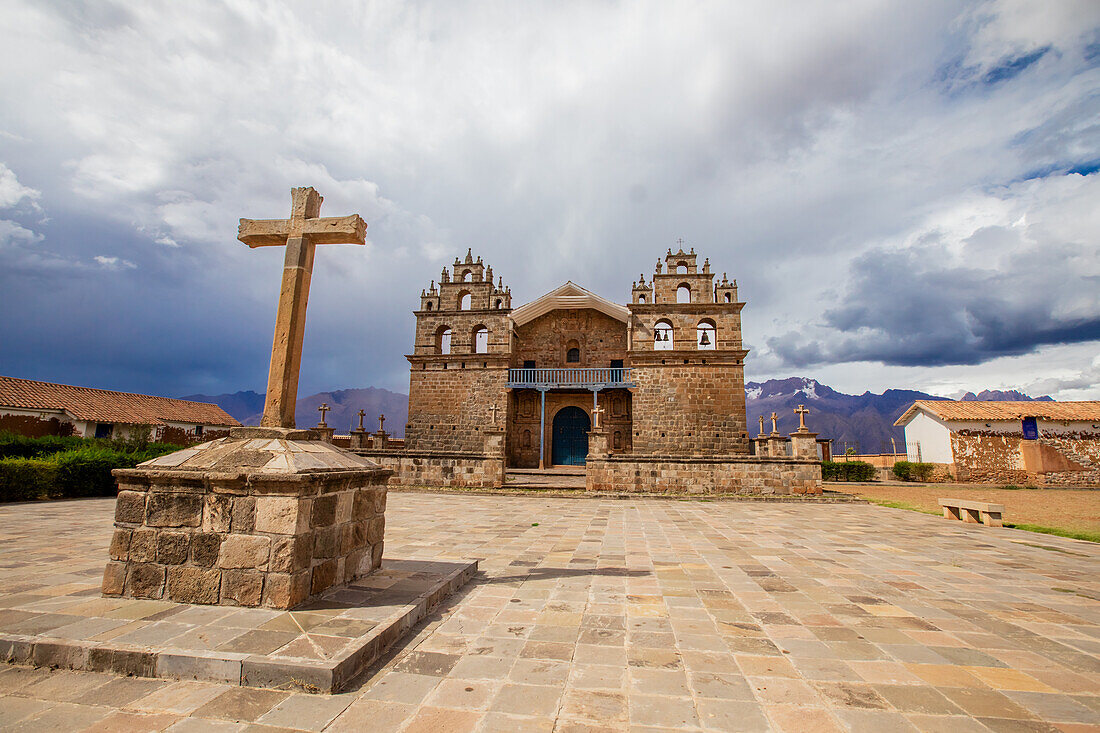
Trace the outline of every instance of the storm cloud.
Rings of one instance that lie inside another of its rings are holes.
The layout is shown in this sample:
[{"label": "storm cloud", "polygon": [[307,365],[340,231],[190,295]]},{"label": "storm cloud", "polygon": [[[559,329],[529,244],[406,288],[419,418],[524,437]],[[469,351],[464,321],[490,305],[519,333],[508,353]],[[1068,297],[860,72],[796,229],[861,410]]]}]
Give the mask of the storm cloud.
[{"label": "storm cloud", "polygon": [[263,389],[282,254],[275,247],[252,251],[235,241],[237,219],[286,217],[291,186],[312,185],[324,196],[323,216],[360,212],[369,223],[367,247],[327,246],[318,250],[302,369],[302,393],[368,385],[405,390],[416,297],[445,264],[472,247],[525,303],[569,279],[622,303],[632,281],[679,237],[740,283],[751,380],[860,363],[837,388],[925,387],[952,365],[986,365],[984,373],[952,381],[972,389],[1014,387],[1058,350],[1057,381],[1079,398],[1099,345],[1097,166],[1100,152],[1100,6],[1092,2],[767,4],[571,3],[221,3],[8,2],[0,18],[6,37],[0,57],[0,374],[173,395]]}]

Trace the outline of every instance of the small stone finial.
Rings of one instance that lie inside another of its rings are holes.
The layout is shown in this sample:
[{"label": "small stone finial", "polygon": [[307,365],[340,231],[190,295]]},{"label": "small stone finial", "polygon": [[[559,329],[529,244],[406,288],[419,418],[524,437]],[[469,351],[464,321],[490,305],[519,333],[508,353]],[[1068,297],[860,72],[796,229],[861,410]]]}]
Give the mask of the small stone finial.
[{"label": "small stone finial", "polygon": [[358,431],[362,432],[365,430],[364,426],[365,410],[360,409],[357,414],[359,418],[358,427]]},{"label": "small stone finial", "polygon": [[379,432],[384,432],[384,425],[385,419],[386,419],[384,414],[380,414],[379,417]]},{"label": "small stone finial", "polygon": [[778,417],[777,413],[773,412],[770,417],[772,422],[772,434],[778,434],[777,421]]},{"label": "small stone finial", "polygon": [[[659,274],[662,272],[662,263],[660,259],[658,259],[656,265],[656,273]],[[668,254],[671,255],[671,249]]]},{"label": "small stone finial", "polygon": [[320,421],[316,427],[326,428],[328,427],[325,419],[326,417],[326,413],[331,409],[326,403],[322,403],[317,409],[321,413],[321,417]]},{"label": "small stone finial", "polygon": [[704,262],[703,269],[704,274],[709,273],[710,271],[710,267],[709,258],[706,258]]},{"label": "small stone finial", "polygon": [[465,258],[465,264],[473,264],[472,252],[472,248],[468,248],[468,251]]},{"label": "small stone finial", "polygon": [[598,429],[602,427],[602,416],[605,411],[601,406],[598,405],[592,409],[592,419],[593,417],[592,425],[594,429]]},{"label": "small stone finial", "polygon": [[805,417],[809,410],[807,410],[803,404],[799,404],[797,408],[793,410],[799,417],[800,424],[798,432],[809,432],[805,422]]},{"label": "small stone finial", "polygon": [[503,289],[503,281],[502,276],[498,276],[498,289]]}]

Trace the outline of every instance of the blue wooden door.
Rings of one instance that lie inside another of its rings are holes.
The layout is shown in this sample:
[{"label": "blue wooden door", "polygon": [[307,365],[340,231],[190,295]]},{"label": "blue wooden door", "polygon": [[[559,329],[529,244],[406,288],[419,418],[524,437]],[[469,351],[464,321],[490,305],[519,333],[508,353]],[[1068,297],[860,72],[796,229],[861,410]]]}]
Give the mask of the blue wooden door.
[{"label": "blue wooden door", "polygon": [[585,411],[577,407],[571,406],[562,409],[554,417],[552,428],[552,465],[585,465],[588,449],[588,434],[590,427],[590,420]]}]

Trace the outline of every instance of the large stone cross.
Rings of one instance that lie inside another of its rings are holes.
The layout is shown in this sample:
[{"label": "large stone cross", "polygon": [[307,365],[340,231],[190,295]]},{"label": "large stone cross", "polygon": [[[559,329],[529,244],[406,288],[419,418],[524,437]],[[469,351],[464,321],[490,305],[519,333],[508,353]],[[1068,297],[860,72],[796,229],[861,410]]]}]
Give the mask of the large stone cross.
[{"label": "large stone cross", "polygon": [[384,423],[386,419],[385,414],[379,414],[379,433],[384,432]]},{"label": "large stone cross", "polygon": [[307,305],[316,244],[364,244],[367,224],[358,214],[342,217],[319,217],[322,198],[312,187],[292,188],[292,211],[289,219],[267,220],[240,219],[238,239],[252,248],[264,246],[286,246],[286,253],[273,343],[265,405],[261,427],[295,428],[295,410]]},{"label": "large stone cross", "polygon": [[319,423],[317,427],[327,427],[326,419],[326,412],[332,409],[326,405],[328,403],[322,403],[317,409],[321,414],[321,418]]},{"label": "large stone cross", "polygon": [[488,409],[491,413],[492,419],[492,424],[495,428],[497,424],[497,413],[499,409],[495,403]]},{"label": "large stone cross", "polygon": [[799,432],[808,432],[808,429],[805,423],[805,416],[810,411],[806,409],[804,405],[800,404],[793,410],[799,417],[800,424],[799,427]]},{"label": "large stone cross", "polygon": [[598,429],[602,428],[602,416],[605,411],[601,406],[597,405],[592,411],[593,423],[593,428]]}]

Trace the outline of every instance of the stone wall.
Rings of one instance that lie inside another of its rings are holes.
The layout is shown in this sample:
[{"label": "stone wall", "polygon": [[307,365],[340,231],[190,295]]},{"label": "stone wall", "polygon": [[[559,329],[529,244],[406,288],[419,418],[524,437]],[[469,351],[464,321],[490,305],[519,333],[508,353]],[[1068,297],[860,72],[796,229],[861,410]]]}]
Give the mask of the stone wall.
[{"label": "stone wall", "polygon": [[[1036,441],[1025,441],[1019,436],[991,432],[965,430],[950,433],[956,479],[962,482],[1060,486],[1086,485],[1093,486],[1100,485],[1100,436],[1067,434],[1043,437]],[[1025,461],[1025,449],[1029,455]]]},{"label": "stone wall", "polygon": [[632,378],[637,385],[632,398],[633,426],[633,452],[638,455],[720,455],[749,453],[747,432],[743,367],[739,359],[720,360],[705,356],[706,352],[694,352],[689,355],[672,352],[658,352],[644,361],[635,357]]},{"label": "stone wall", "polygon": [[161,470],[127,469],[114,471],[119,483],[114,534],[102,587],[104,595],[166,600],[188,603],[291,608],[332,587],[368,573],[380,566],[382,554],[387,471],[343,471],[289,476],[229,473],[179,472]]},{"label": "stone wall", "polygon": [[[627,325],[598,311],[591,309],[555,310],[517,328],[511,363],[514,368],[522,368],[525,361],[534,361],[537,368],[605,368],[611,366],[611,360],[625,360],[627,356]],[[578,348],[580,361],[575,363],[567,363],[566,356],[570,347]]]},{"label": "stone wall", "polygon": [[500,488],[504,483],[504,457],[474,453],[449,453],[405,450],[395,451],[366,449],[354,452],[371,460],[394,472],[389,484],[393,486],[414,486],[470,488]]},{"label": "stone wall", "polygon": [[674,456],[625,456],[589,457],[586,470],[588,491],[673,494],[814,495],[821,495],[821,462],[792,458],[762,458],[737,455],[699,458],[686,458]]},{"label": "stone wall", "polygon": [[1087,435],[1075,436],[1061,435],[1056,437],[1045,437],[1040,440],[1040,444],[1051,447],[1058,451],[1061,455],[1085,469],[1084,471],[1056,471],[1045,473],[1044,480],[1045,485],[1077,485],[1100,486],[1100,435]]},{"label": "stone wall", "polygon": [[447,369],[441,369],[439,363],[428,363],[426,369],[417,369],[415,364],[410,374],[409,418],[405,433],[405,444],[409,450],[448,453],[481,453],[484,449],[486,428],[494,423],[489,406],[496,404],[499,409],[497,420],[502,424],[505,418],[507,371],[506,364],[495,368],[455,368],[449,363]]}]

